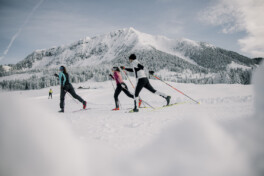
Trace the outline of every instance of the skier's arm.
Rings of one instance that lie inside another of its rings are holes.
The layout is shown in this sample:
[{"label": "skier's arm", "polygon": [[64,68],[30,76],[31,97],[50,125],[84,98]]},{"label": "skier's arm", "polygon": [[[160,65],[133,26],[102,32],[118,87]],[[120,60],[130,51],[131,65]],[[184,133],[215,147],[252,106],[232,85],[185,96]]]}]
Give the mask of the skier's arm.
[{"label": "skier's arm", "polygon": [[59,74],[59,79],[61,83],[62,78],[63,76],[63,83],[60,84],[64,87],[66,81],[66,77],[61,71]]},{"label": "skier's arm", "polygon": [[135,71],[143,70],[144,68],[144,66],[140,64],[138,64],[136,68],[135,66]]},{"label": "skier's arm", "polygon": [[129,72],[133,72],[134,70],[131,68],[125,68],[125,70]]},{"label": "skier's arm", "polygon": [[64,77],[63,82],[63,87],[65,85],[66,81],[66,77],[63,73],[63,79]]},{"label": "skier's arm", "polygon": [[129,72],[134,72],[134,70],[135,68],[135,71],[143,70],[144,68],[144,66],[140,64],[138,64],[136,68],[135,66],[134,69],[132,68],[128,68],[122,67],[124,68],[120,67],[123,69],[124,69]]},{"label": "skier's arm", "polygon": [[112,74],[111,74],[109,74],[109,78],[110,76],[113,80],[114,78]]},{"label": "skier's arm", "polygon": [[120,67],[120,68],[129,72],[133,72],[135,71],[131,68],[126,68],[123,66]]}]

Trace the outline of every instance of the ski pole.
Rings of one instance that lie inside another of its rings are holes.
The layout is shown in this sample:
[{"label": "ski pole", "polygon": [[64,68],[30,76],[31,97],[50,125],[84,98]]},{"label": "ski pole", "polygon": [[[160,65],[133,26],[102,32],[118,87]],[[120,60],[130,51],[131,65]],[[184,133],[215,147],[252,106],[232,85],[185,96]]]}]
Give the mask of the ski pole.
[{"label": "ski pole", "polygon": [[201,104],[199,102],[193,99],[179,90],[167,83],[159,78],[153,74],[151,75],[153,76],[157,79],[161,81],[172,88],[177,91],[183,95],[187,97],[198,104]]},{"label": "ski pole", "polygon": [[[121,69],[125,75],[126,77],[129,81],[134,89],[135,89],[135,88],[132,82],[125,71]],[[145,107],[146,107],[145,104],[146,104],[153,109],[156,109],[148,103],[142,99],[140,98],[142,97],[139,97],[142,101]],[[119,69],[120,69],[120,68],[119,67]]]},{"label": "ski pole", "polygon": [[111,83],[112,85],[114,91],[115,89],[115,88],[111,79]]}]

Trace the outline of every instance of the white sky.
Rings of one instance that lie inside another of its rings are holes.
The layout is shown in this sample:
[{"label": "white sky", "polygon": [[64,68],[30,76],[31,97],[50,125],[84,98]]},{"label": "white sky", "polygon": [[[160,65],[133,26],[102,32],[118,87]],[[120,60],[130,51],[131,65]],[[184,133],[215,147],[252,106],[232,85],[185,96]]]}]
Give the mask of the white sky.
[{"label": "white sky", "polygon": [[122,28],[132,27],[142,32],[154,35],[163,35],[173,39],[182,38],[188,38],[192,40],[208,42],[216,46],[235,51],[249,57],[264,57],[264,22],[263,18],[264,0],[161,0],[67,0],[0,0],[0,64],[15,63],[23,59],[29,54],[37,49],[43,49],[71,43],[87,36],[91,37],[95,35],[102,34]]}]

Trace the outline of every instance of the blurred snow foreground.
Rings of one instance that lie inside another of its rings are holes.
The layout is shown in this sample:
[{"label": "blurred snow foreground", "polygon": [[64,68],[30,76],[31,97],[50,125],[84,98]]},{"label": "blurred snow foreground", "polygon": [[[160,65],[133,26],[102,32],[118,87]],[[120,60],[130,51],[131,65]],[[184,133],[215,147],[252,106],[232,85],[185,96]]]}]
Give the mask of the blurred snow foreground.
[{"label": "blurred snow foreground", "polygon": [[[249,118],[236,119],[227,123],[221,123],[211,118],[205,113],[201,115],[186,116],[185,119],[172,125],[161,132],[154,140],[138,150],[124,154],[124,153],[114,156],[92,153],[90,146],[81,141],[78,136],[74,133],[70,125],[56,116],[56,114],[47,112],[43,112],[43,109],[25,99],[14,98],[1,94],[0,131],[0,176],[87,176],[91,175],[110,176],[173,176],[177,175],[184,176],[200,175],[205,176],[250,176],[248,175],[260,176],[264,176],[264,153],[263,146],[264,142],[263,129],[264,121],[263,117],[264,111],[264,96],[263,92],[264,88],[264,64],[262,64],[253,75],[253,80],[255,95],[255,115]],[[97,151],[104,150],[104,146],[101,146]],[[102,160],[108,160],[104,163],[101,163]],[[106,153],[109,151],[105,148]]]},{"label": "blurred snow foreground", "polygon": [[74,176],[86,176],[86,165],[84,149],[80,143],[71,131],[70,127],[65,123],[57,118],[49,112],[45,112],[37,106],[29,102],[25,99],[14,99],[14,97],[2,96],[1,100],[6,100],[4,103],[1,101],[0,136],[0,175],[3,176]]}]

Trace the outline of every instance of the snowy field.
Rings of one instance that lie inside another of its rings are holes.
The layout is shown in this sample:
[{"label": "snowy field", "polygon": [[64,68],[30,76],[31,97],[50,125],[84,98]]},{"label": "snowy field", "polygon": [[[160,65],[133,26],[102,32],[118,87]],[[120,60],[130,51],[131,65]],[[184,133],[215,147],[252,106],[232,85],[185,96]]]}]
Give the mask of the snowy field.
[{"label": "snowy field", "polygon": [[[48,99],[49,88],[39,90],[8,92],[0,92],[1,109],[0,126],[0,175],[7,176],[151,176],[247,176],[264,175],[263,128],[264,69],[263,64],[254,76],[254,85],[202,85],[169,83],[202,104],[196,104],[187,98],[158,80],[149,80],[155,89],[172,96],[172,103],[179,102],[180,104],[170,107],[154,110],[150,108],[142,108],[139,113],[126,113],[128,109],[133,107],[133,100],[128,98],[124,93],[120,93],[121,110],[115,112],[110,110],[114,108],[113,88],[110,81],[101,83],[89,82],[78,84],[73,84],[77,93],[86,100],[88,110],[78,111],[83,107],[80,103],[72,99],[71,95],[66,95],[64,114],[59,114],[59,87],[53,87],[53,99]],[[166,103],[164,99],[143,89],[140,95],[142,99],[155,107],[160,107]],[[80,86],[92,88],[90,89],[76,89]],[[133,89],[126,80],[126,82],[132,92]]]}]

